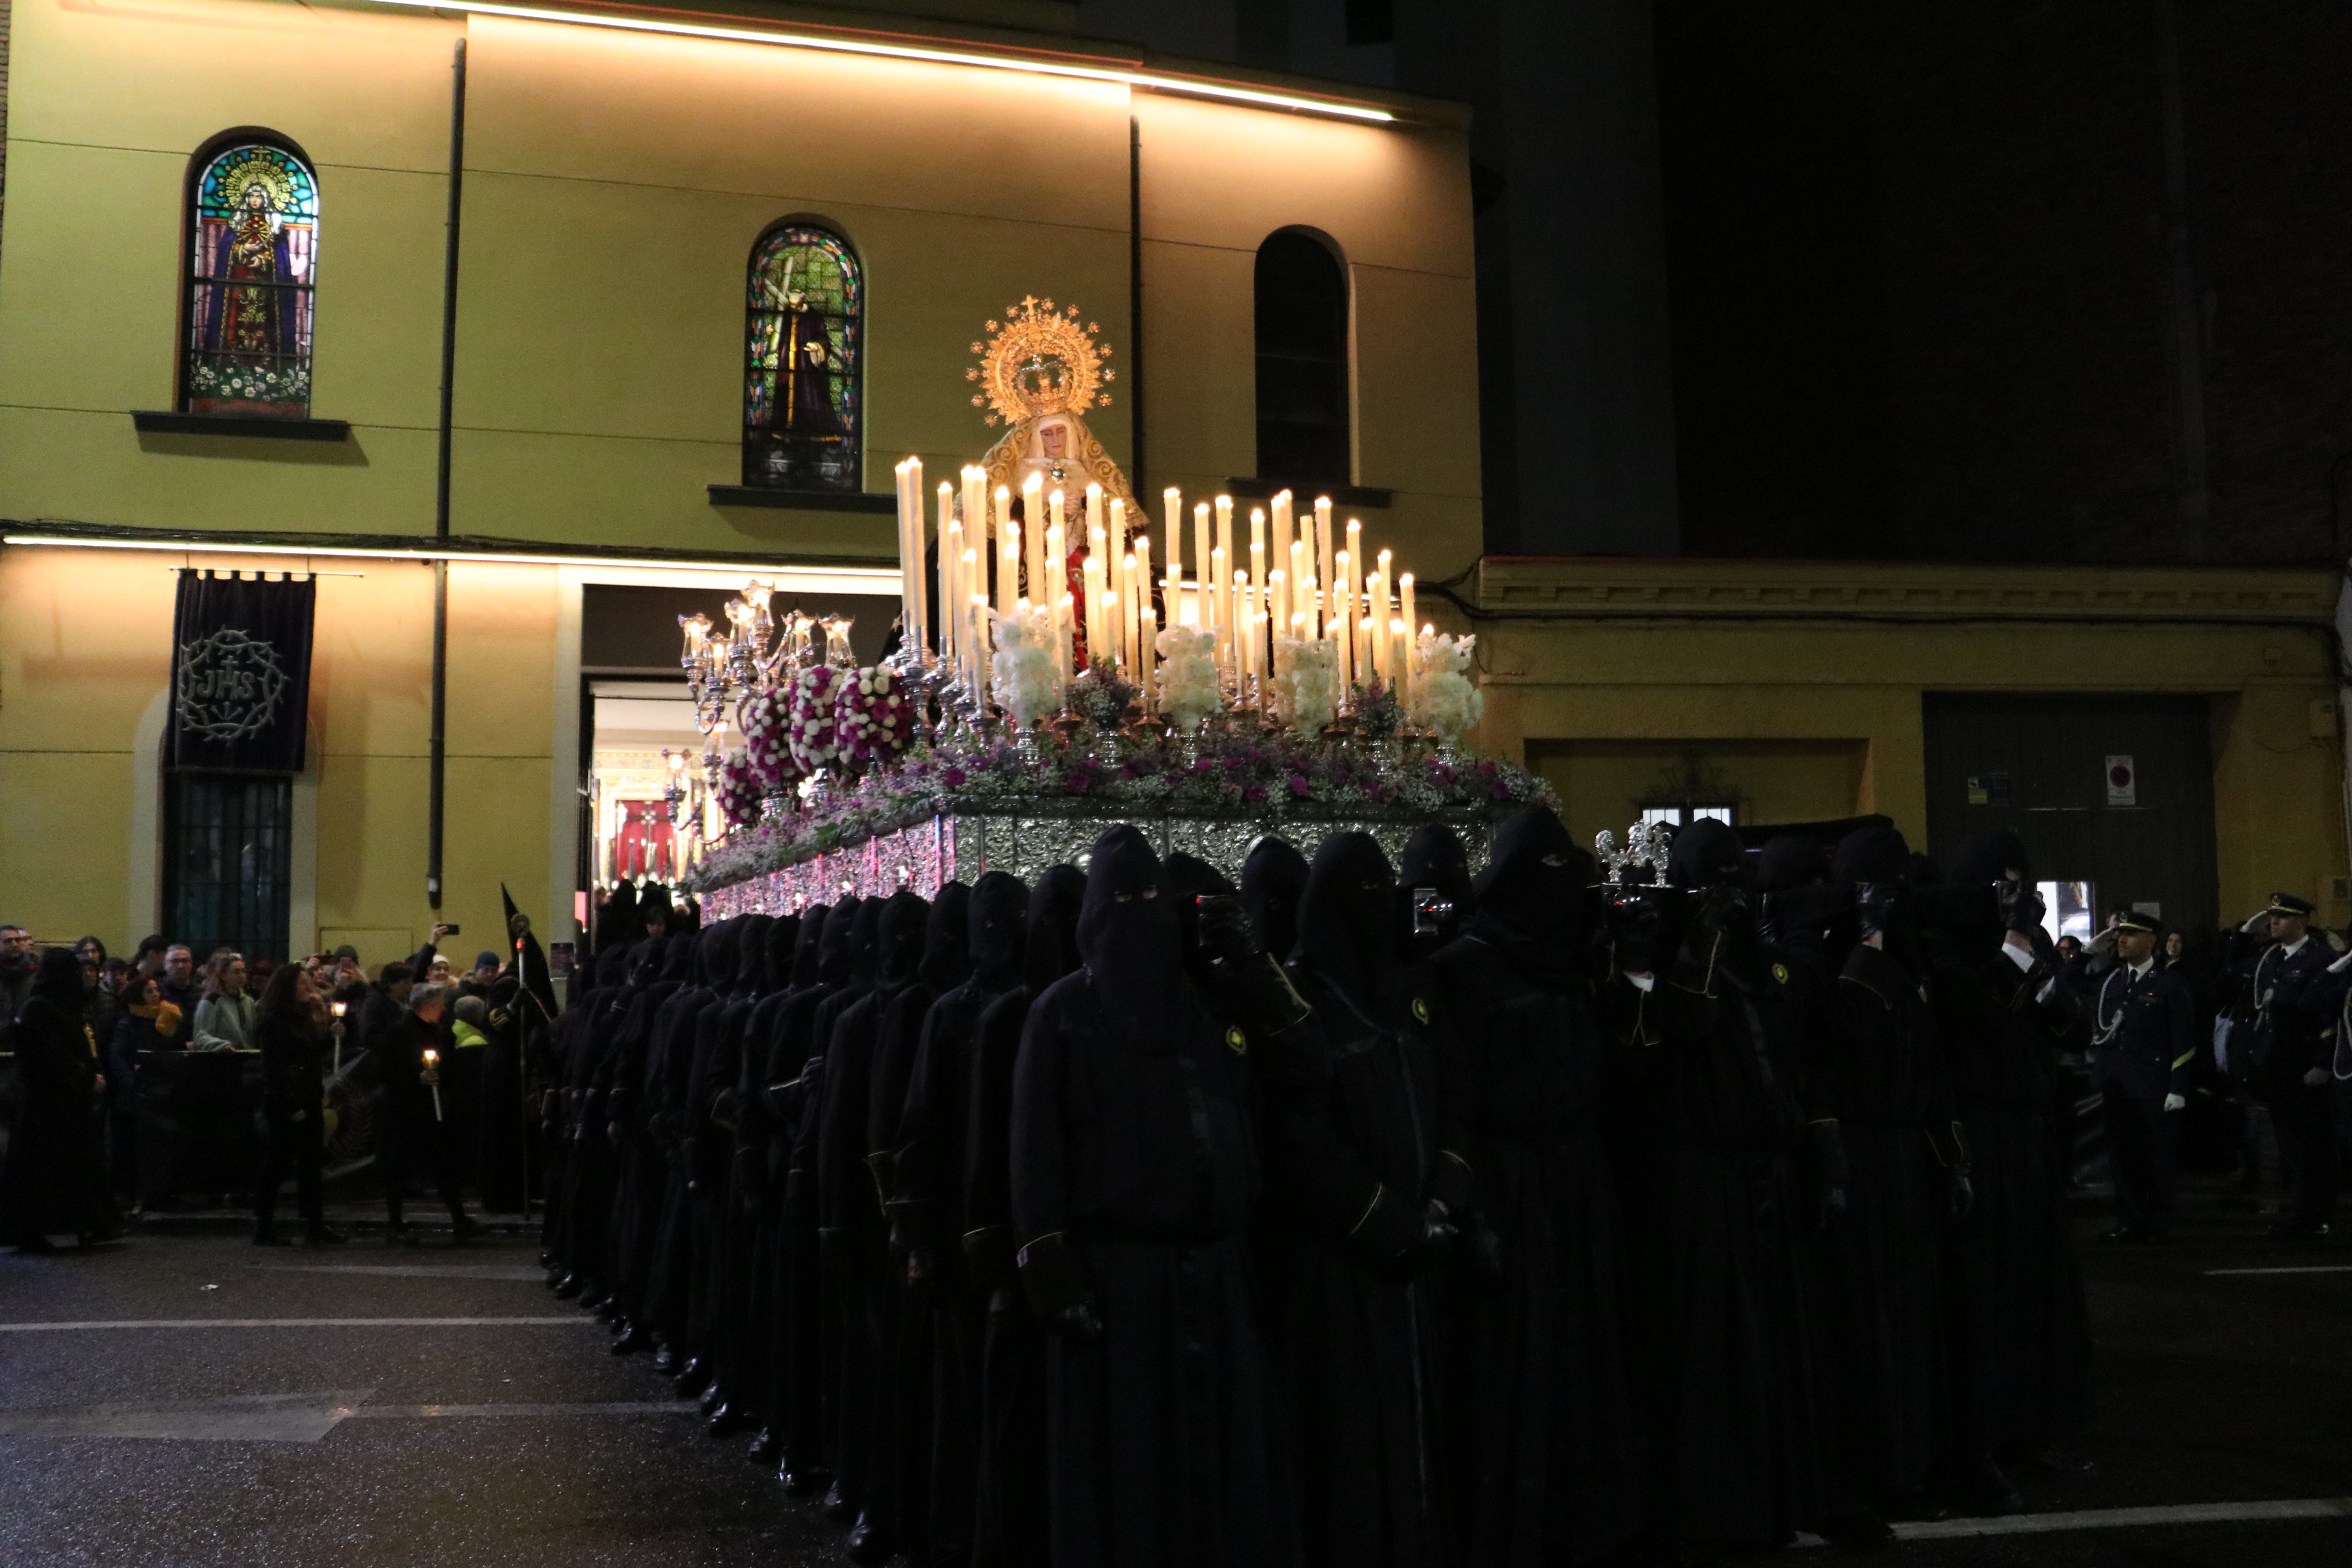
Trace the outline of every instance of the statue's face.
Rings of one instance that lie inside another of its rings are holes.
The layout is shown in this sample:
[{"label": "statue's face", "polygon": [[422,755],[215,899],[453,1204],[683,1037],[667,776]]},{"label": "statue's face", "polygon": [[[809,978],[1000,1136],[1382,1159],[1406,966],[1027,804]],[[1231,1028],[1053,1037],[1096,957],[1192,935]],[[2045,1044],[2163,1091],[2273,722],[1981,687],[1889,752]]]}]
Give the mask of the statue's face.
[{"label": "statue's face", "polygon": [[1069,457],[1070,432],[1066,424],[1057,421],[1045,424],[1040,430],[1041,449],[1045,457],[1057,459]]},{"label": "statue's face", "polygon": [[266,209],[267,202],[267,194],[260,185],[248,186],[245,195],[245,202],[248,210],[259,212]]}]

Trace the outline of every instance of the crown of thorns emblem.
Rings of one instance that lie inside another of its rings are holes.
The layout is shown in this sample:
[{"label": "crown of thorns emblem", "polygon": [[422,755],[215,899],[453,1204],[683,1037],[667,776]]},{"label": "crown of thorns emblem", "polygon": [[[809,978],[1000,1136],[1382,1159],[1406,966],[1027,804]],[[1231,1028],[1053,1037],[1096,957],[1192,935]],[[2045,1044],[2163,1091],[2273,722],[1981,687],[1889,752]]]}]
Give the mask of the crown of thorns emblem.
[{"label": "crown of thorns emblem", "polygon": [[184,731],[215,740],[233,741],[258,733],[274,723],[289,679],[274,646],[236,628],[223,628],[183,646],[174,701]]}]

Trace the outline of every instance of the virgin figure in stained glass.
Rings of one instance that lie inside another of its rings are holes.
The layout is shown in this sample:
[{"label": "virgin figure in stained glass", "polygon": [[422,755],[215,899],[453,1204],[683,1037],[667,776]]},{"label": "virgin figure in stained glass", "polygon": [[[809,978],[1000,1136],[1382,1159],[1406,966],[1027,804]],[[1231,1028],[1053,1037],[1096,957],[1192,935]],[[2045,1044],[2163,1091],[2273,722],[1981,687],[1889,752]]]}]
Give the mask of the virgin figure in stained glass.
[{"label": "virgin figure in stained glass", "polygon": [[856,258],[841,237],[814,225],[788,224],[771,230],[754,248],[749,279],[743,483],[770,488],[854,490],[860,488],[858,384],[861,282]]},{"label": "virgin figure in stained glass", "polygon": [[184,403],[190,411],[303,417],[309,410],[312,275],[316,252],[317,205],[315,184],[307,166],[290,153],[271,145],[245,145],[226,149],[211,161],[197,182],[191,242],[193,262],[190,343],[184,378]]}]

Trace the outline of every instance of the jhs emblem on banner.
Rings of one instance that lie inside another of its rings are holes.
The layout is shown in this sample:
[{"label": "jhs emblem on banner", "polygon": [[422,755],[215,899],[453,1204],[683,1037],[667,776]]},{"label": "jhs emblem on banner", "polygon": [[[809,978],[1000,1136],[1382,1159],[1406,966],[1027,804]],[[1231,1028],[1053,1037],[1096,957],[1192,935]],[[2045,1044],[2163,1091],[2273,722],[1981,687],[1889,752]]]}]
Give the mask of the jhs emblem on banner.
[{"label": "jhs emblem on banner", "polygon": [[173,637],[170,717],[163,758],[168,767],[250,773],[299,773],[304,766],[309,675],[315,603],[315,580],[185,572],[181,574]]},{"label": "jhs emblem on banner", "polygon": [[274,645],[254,638],[243,629],[224,627],[180,648],[174,696],[176,713],[183,733],[231,742],[263,732],[276,723],[289,680]]}]

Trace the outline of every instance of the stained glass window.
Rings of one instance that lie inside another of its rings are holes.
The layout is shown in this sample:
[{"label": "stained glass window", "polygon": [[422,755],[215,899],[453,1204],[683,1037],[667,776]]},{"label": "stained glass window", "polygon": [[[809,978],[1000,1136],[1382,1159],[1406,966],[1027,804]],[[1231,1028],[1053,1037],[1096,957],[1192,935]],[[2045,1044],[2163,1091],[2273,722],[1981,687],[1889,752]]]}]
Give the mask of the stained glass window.
[{"label": "stained glass window", "polygon": [[190,287],[181,398],[187,412],[301,418],[309,416],[319,203],[315,175],[300,156],[280,145],[244,141],[219,149],[203,163],[191,187],[189,226]]},{"label": "stained glass window", "polygon": [[742,483],[767,488],[854,491],[862,489],[861,435],[862,275],[856,257],[840,236],[814,225],[789,221],[767,231],[754,247],[749,269]]},{"label": "stained glass window", "polygon": [[1295,485],[1345,485],[1351,481],[1348,285],[1337,257],[1315,237],[1294,229],[1270,236],[1257,252],[1255,269],[1256,428],[1259,478]]}]

